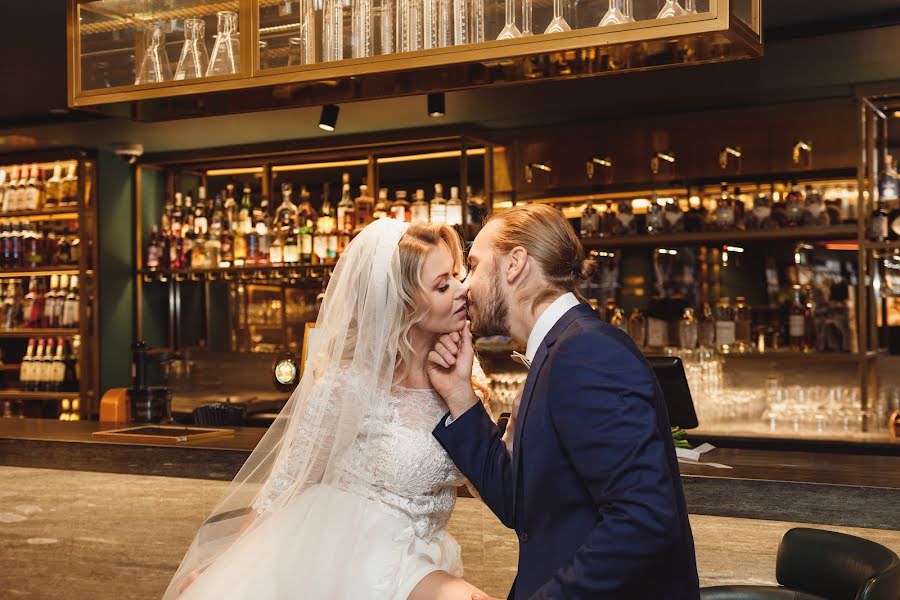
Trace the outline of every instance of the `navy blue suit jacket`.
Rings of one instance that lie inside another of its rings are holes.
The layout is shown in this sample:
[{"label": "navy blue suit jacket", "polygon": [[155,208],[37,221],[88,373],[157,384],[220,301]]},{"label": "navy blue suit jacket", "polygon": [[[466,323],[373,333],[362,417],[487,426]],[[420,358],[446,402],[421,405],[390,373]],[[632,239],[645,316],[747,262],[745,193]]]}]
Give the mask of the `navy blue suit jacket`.
[{"label": "navy blue suit jacket", "polygon": [[447,427],[443,418],[433,433],[501,522],[517,531],[520,543],[518,573],[509,598],[604,600],[698,600],[699,588],[694,546],[666,409],[654,372],[628,335],[600,320],[588,306],[583,303],[569,310],[550,331],[536,353],[525,384],[515,425],[513,457],[509,456],[498,429],[479,402]]}]

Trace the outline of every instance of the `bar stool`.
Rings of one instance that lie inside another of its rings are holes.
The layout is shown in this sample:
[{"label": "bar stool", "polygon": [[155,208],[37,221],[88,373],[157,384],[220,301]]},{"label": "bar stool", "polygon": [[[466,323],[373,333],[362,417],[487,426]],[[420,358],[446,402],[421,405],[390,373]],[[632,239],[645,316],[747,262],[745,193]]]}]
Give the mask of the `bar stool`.
[{"label": "bar stool", "polygon": [[779,547],[776,565],[776,580],[784,587],[761,586],[718,586],[701,589],[700,600],[900,600],[900,558],[890,549],[869,540],[836,532],[807,528],[793,528],[784,535]]}]

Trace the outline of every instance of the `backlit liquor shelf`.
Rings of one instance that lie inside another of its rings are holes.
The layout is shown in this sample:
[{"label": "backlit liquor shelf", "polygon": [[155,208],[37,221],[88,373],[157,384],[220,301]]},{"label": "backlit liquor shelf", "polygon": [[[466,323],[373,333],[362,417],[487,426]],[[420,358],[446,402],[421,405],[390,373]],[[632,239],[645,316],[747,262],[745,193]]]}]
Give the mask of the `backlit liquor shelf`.
[{"label": "backlit liquor shelf", "polygon": [[138,272],[143,280],[148,283],[155,281],[165,282],[171,280],[178,282],[188,280],[193,281],[210,280],[239,281],[285,281],[309,279],[326,279],[335,265],[331,264],[320,265],[312,264],[297,264],[272,266],[268,265],[198,269],[193,268],[179,269],[143,269]]},{"label": "backlit liquor shelf", "polygon": [[[80,271],[75,267],[65,267],[55,268],[50,267],[46,268],[26,269],[6,269],[0,270],[0,278],[34,277],[58,275],[79,275]],[[86,271],[85,274],[89,276],[93,275],[93,271]]]},{"label": "backlit liquor shelf", "polygon": [[603,249],[638,246],[648,246],[731,243],[757,241],[797,241],[856,240],[857,226],[853,224],[843,224],[826,227],[800,227],[788,229],[780,229],[749,231],[713,231],[693,233],[598,237],[583,238],[583,244],[586,249]]}]

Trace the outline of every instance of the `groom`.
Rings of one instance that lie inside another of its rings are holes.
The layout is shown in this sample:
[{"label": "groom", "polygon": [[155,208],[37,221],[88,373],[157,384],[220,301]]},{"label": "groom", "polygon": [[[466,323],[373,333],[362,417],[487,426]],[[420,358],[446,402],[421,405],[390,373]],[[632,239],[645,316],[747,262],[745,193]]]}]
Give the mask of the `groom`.
[{"label": "groom", "polygon": [[511,454],[471,386],[472,336],[468,324],[462,333],[443,336],[429,356],[429,377],[451,410],[432,432],[503,524],[516,530],[520,543],[518,573],[509,598],[604,600],[697,600],[699,596],[694,547],[665,405],[652,369],[626,334],[602,321],[573,293],[581,276],[591,274],[580,243],[561,214],[547,205],[517,206],[490,219],[475,240],[469,254],[469,310],[472,330],[479,335],[508,335],[525,346],[530,368],[515,418]]}]

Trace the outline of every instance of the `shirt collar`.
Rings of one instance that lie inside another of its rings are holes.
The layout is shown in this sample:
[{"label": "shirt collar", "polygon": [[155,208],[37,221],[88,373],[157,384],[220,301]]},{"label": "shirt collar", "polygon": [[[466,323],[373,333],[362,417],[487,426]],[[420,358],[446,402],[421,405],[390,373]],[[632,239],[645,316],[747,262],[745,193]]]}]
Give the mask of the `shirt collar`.
[{"label": "shirt collar", "polygon": [[580,302],[573,292],[569,292],[560,296],[543,311],[537,319],[527,341],[526,356],[529,362],[532,362],[540,345],[546,336],[557,322],[572,308],[578,305]]}]

